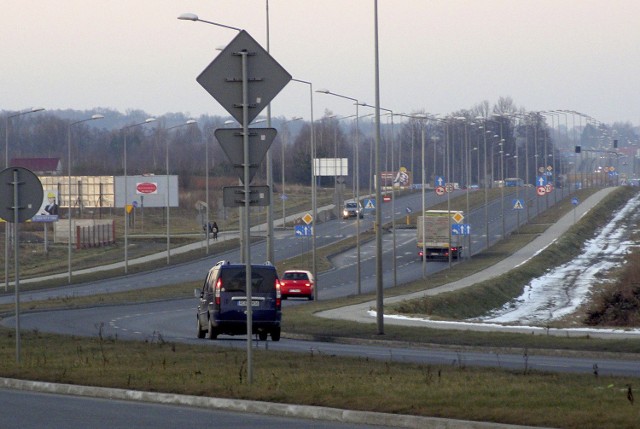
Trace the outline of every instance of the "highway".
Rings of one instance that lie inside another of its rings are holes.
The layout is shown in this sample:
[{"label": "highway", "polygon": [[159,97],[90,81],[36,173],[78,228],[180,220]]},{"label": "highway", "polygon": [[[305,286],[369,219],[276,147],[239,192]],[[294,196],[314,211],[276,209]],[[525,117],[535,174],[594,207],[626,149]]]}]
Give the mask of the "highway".
[{"label": "highway", "polygon": [[[2,421],[13,427],[32,427],[41,422],[41,412],[52,413],[47,427],[103,427],[100,415],[118,415],[110,421],[110,427],[176,427],[176,415],[187,425],[213,421],[221,423],[218,427],[254,427],[258,424],[267,427],[364,428],[373,426],[325,422],[316,420],[312,423],[296,418],[259,416],[238,412],[204,410],[173,406],[110,401],[5,390],[0,390],[0,398],[17,412]],[[216,341],[196,339],[194,318],[196,298],[91,308],[28,313],[21,316],[21,329],[87,336],[111,336],[126,339],[153,341],[159,340],[198,344],[204,347],[233,347],[244,350],[247,344],[244,337],[221,337]],[[503,353],[464,350],[459,348],[410,347],[386,344],[382,341],[372,344],[342,344],[290,339],[284,332],[281,342],[254,342],[256,348],[276,352],[283,350],[309,354],[311,350],[326,354],[392,361],[442,365],[496,367],[520,371],[535,370],[556,372],[593,373],[596,367],[599,375],[640,376],[638,361],[538,355],[523,352]],[[25,294],[24,301],[47,297],[112,292],[201,279],[215,259],[237,260],[238,252],[232,251],[225,254],[159,270],[87,284]],[[355,294],[355,250],[333,257],[334,269],[320,275],[320,300]],[[396,269],[399,283],[420,278],[422,264],[416,254],[415,231],[398,228],[396,232]],[[516,228],[518,217],[522,224],[527,218],[499,201],[493,201],[487,211],[491,216],[489,220],[490,242],[499,239],[502,229],[501,207],[505,206],[504,224],[508,231]],[[319,246],[355,234],[355,221],[333,220],[318,227]],[[373,241],[361,245],[363,293],[375,289]],[[281,230],[276,237],[276,252],[278,259],[300,253],[301,239]],[[391,233],[384,233],[384,287],[392,287]],[[473,231],[483,231],[485,226],[484,208],[466,215]],[[395,214],[399,226],[404,216],[405,204],[415,204],[419,196],[410,195],[397,201]],[[471,236],[471,254],[479,252],[487,242],[483,234]],[[428,261],[428,273],[446,268],[449,263]],[[258,260],[264,253],[264,243],[253,245],[252,253]],[[284,306],[301,305],[308,301],[286,300]],[[383,207],[383,218],[390,219],[390,207]],[[372,225],[369,216],[361,224],[363,230]],[[15,326],[12,317],[1,321],[6,326]],[[32,408],[37,408],[40,412],[29,414]],[[10,303],[12,297],[3,298]]]},{"label": "highway", "polygon": [[[195,339],[194,319],[196,298],[190,299],[100,307],[86,309],[40,312],[21,315],[21,326],[25,329],[79,335],[96,336],[101,329],[102,335],[143,340],[152,340],[159,335],[166,340],[201,344],[209,346],[241,346],[247,342],[241,337],[222,337],[220,341],[210,342]],[[303,351],[319,349],[338,354],[375,357],[385,359],[392,355],[394,359],[427,363],[449,363],[459,360],[461,355],[457,350],[410,349],[381,346],[377,348],[361,345],[339,345],[286,339],[286,333],[280,343],[270,343],[269,349]],[[177,279],[199,281],[210,266],[211,260],[204,259],[173,267],[79,286],[86,293],[99,293],[176,283]],[[321,275],[319,297],[325,299],[350,295],[356,292],[353,250],[334,258],[335,268]],[[397,276],[400,283],[420,278],[422,264],[416,254],[414,230],[398,229],[396,236]],[[531,355],[528,359],[528,367],[556,371],[570,371],[591,372],[595,362],[589,360],[581,362],[563,358],[543,358],[539,364]],[[466,365],[488,365],[518,368],[523,366],[522,354],[501,355],[499,359],[492,353],[464,353]],[[335,220],[324,223],[319,231],[319,242],[324,243],[353,234],[355,220]],[[373,242],[361,245],[362,279],[362,292],[375,291],[374,266],[375,262]],[[297,253],[300,239],[281,232],[278,236],[276,247],[278,258]],[[616,361],[604,363],[598,362],[602,374],[639,375],[635,365]],[[385,233],[384,287],[392,287],[391,233]],[[23,300],[40,299],[44,296],[72,295],[79,292],[73,287],[26,294]],[[490,223],[490,233],[499,237],[501,232],[501,218],[495,214],[502,204],[494,201],[488,212],[495,215]],[[420,199],[418,194],[405,196],[396,206],[396,216],[399,221],[404,215],[404,206]],[[482,230],[484,210],[478,210],[469,216],[473,231]],[[447,262],[428,261],[428,273],[446,268]],[[472,239],[472,252],[478,252],[485,240],[483,236]],[[284,307],[302,304],[307,301],[286,300]],[[217,257],[234,260],[237,250]],[[265,249],[259,242],[254,247],[256,255]],[[504,222],[514,229],[517,224],[507,217]],[[13,320],[9,318],[2,321],[5,326],[13,326]],[[384,216],[389,218],[390,213],[385,206]],[[363,225],[371,224],[366,216]],[[515,217],[511,208],[508,214]]]}]

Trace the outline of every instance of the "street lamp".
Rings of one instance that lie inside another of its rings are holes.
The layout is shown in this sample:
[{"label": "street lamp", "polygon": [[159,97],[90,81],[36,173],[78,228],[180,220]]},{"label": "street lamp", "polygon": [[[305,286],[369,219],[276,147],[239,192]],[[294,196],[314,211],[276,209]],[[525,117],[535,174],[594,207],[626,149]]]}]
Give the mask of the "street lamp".
[{"label": "street lamp", "polygon": [[71,284],[72,278],[72,243],[73,239],[72,216],[72,197],[71,174],[71,167],[72,163],[71,158],[71,130],[72,126],[85,122],[104,118],[104,116],[100,114],[95,114],[88,118],[77,121],[68,123],[67,134],[67,146],[68,152],[67,156],[68,178],[68,248],[68,284]]},{"label": "street lamp", "polygon": [[312,214],[313,218],[312,222],[312,271],[314,279],[316,283],[314,289],[314,299],[317,300],[318,298],[319,283],[317,274],[316,253],[316,230],[315,226],[317,221],[317,206],[316,195],[315,170],[315,133],[313,107],[313,85],[311,82],[299,79],[291,78],[292,81],[304,84],[309,85],[310,111],[310,132],[311,172],[312,204]]},{"label": "street lamp", "polygon": [[[317,91],[318,92],[349,100],[354,102],[356,110],[355,109],[356,127],[356,140],[355,144],[356,146],[354,163],[355,165],[355,198],[358,208],[360,204],[360,198],[359,191],[360,193],[359,174],[359,106],[360,104],[358,99],[340,94],[332,92],[326,89],[322,89]],[[357,250],[356,273],[357,294],[361,294],[361,257],[360,234],[360,217],[359,213],[356,217],[356,244]]]},{"label": "street lamp", "polygon": [[[167,256],[167,265],[171,264],[170,263],[170,189],[169,166],[169,140],[167,137],[166,146],[166,151],[165,155],[166,165],[166,187],[167,187],[165,196],[166,202],[166,234]],[[166,131],[168,131],[180,127],[195,124],[198,122],[192,119],[182,124],[177,125],[167,128]]]},{"label": "street lamp", "polygon": [[[285,147],[285,141],[284,138],[281,142],[281,182],[282,186],[281,190],[282,212],[282,224],[283,230],[286,226],[285,199],[286,198],[285,191],[285,165],[284,161]],[[282,127],[283,126],[288,123],[295,121],[301,120],[303,118],[296,116],[289,120],[282,123]]]},{"label": "street lamp", "polygon": [[177,17],[180,20],[198,21],[225,28],[231,29],[240,32],[242,31],[242,29],[235,27],[222,24],[206,20],[200,19],[197,14],[189,13],[184,13]]},{"label": "street lamp", "polygon": [[129,223],[127,205],[128,196],[127,181],[128,181],[127,174],[127,140],[128,130],[131,128],[147,124],[157,120],[154,118],[149,118],[142,122],[133,124],[120,128],[124,133],[123,165],[124,173],[124,188],[123,203],[124,225],[125,223],[124,232],[124,264],[125,274],[128,274],[128,225]]},{"label": "street lamp", "polygon": [[[242,64],[242,85],[243,91],[241,103],[242,109],[243,159],[244,166],[243,185],[245,199],[244,206],[245,230],[241,231],[245,238],[245,245],[242,251],[246,274],[245,278],[247,307],[246,317],[247,331],[247,375],[248,383],[251,384],[253,379],[252,348],[252,334],[253,312],[251,308],[252,294],[250,285],[252,281],[251,267],[250,224],[249,218],[250,202],[249,196],[250,192],[250,168],[249,164],[250,158],[249,153],[250,149],[249,142],[249,103],[247,87],[248,87],[247,60],[250,53],[245,50],[235,53],[240,57]],[[267,239],[267,258],[272,261],[273,249],[271,237],[273,228],[271,206],[269,204],[267,219],[268,228]],[[243,30],[239,28],[199,19],[197,15],[190,13],[179,15],[178,19],[202,22],[242,32]],[[269,187],[269,195],[271,195],[272,186],[270,173],[271,165],[268,154],[267,167],[267,179]],[[269,117],[268,122],[270,122],[270,112]]]},{"label": "street lamp", "polygon": [[[392,178],[391,189],[391,204],[392,242],[393,277],[393,286],[397,286],[397,271],[396,248],[395,208],[395,187]],[[379,103],[376,103],[377,117],[377,126],[379,129],[379,110],[387,111],[390,115],[391,121],[391,170],[394,171],[394,113],[391,109],[387,109],[379,106]],[[376,202],[379,206],[376,210],[376,217],[381,210],[382,201],[376,198]],[[378,175],[379,182],[376,187],[377,192],[382,188],[381,175]],[[375,107],[369,105],[366,103],[359,104],[366,107]],[[378,159],[377,165],[379,165],[380,160]],[[379,224],[377,228],[382,228]],[[378,148],[378,157],[380,156]],[[380,255],[382,252],[380,249]]]},{"label": "street lamp", "polygon": [[[466,194],[466,216],[470,216],[470,203],[469,198],[471,175],[471,166],[470,157],[468,125],[473,125],[473,122],[469,123],[466,117],[463,116],[455,117],[455,119],[465,122],[464,123],[465,132],[464,137],[464,153],[465,161],[464,163],[466,172],[465,176]],[[471,238],[470,234],[467,234],[468,242],[468,254],[467,259],[470,259],[471,255]]]},{"label": "street lamp", "polygon": [[487,133],[490,133],[490,131],[486,130],[486,125],[487,119],[482,116],[477,116],[475,119],[482,121],[484,125],[480,128],[483,130],[484,150],[484,206],[485,224],[486,246],[487,250],[490,246],[489,235],[488,204],[488,198],[487,167]]},{"label": "street lamp", "polygon": [[[5,119],[5,168],[9,168],[9,158],[8,154],[9,140],[9,127],[11,118],[41,111],[46,110],[41,107],[35,107],[30,109],[14,113],[6,116]],[[10,222],[5,222],[5,291],[8,291],[9,275],[9,238],[11,229]]]},{"label": "street lamp", "polygon": [[[419,120],[421,128],[421,215],[424,223],[424,218],[426,210],[425,187],[426,189],[425,174],[425,161],[426,157],[425,150],[425,136],[426,120],[430,118],[425,114],[409,115],[403,114],[399,115]],[[423,224],[422,231],[422,278],[426,280],[426,247],[425,236],[426,232]]]}]

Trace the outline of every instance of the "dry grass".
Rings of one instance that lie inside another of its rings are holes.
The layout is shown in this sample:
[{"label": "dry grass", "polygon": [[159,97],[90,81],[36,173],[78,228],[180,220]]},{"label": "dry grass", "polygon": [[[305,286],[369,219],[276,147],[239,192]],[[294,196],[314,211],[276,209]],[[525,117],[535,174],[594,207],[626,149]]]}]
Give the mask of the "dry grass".
[{"label": "dry grass", "polygon": [[63,337],[35,332],[25,333],[22,337],[22,364],[16,366],[12,333],[0,330],[0,374],[5,377],[216,397],[237,398],[286,403],[316,405],[348,409],[564,428],[635,428],[639,417],[638,410],[628,402],[626,395],[629,380],[615,377],[599,377],[584,375],[531,373],[527,371],[524,357],[522,370],[514,371],[466,368],[464,364],[464,352],[460,352],[458,360],[450,365],[420,365],[394,362],[391,350],[387,359],[380,361],[332,356],[315,349],[302,354],[266,351],[264,342],[254,354],[254,383],[248,386],[245,376],[246,364],[244,346],[233,349],[216,347],[214,342],[203,342],[200,346],[165,342],[159,334],[145,342],[127,342],[112,338],[102,338],[98,326],[94,339]]}]

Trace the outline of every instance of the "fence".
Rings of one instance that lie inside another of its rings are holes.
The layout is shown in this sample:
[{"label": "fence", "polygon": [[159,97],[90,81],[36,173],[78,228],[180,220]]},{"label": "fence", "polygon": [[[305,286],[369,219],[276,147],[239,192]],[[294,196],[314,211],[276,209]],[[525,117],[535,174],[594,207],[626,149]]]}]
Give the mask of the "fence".
[{"label": "fence", "polygon": [[[77,249],[106,246],[115,244],[115,221],[106,219],[72,219],[72,230],[71,239]],[[63,220],[54,223],[54,241],[57,243],[68,243],[69,237],[69,223]]]}]

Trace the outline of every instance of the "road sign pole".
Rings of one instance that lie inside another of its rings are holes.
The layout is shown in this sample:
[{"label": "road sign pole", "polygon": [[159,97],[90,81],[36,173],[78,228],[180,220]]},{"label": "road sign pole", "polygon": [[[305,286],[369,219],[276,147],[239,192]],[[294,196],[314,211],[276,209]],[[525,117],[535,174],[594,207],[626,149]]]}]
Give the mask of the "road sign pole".
[{"label": "road sign pole", "polygon": [[[233,137],[218,139],[221,145],[234,164],[242,164],[244,193],[244,214],[239,218],[245,222],[240,229],[244,241],[241,245],[241,252],[244,257],[246,270],[247,300],[247,383],[251,384],[253,376],[251,357],[252,333],[250,233],[249,214],[251,202],[250,182],[252,177],[252,171],[261,163],[257,160],[255,168],[251,163],[249,124],[291,79],[291,75],[284,70],[246,31],[242,30],[196,79],[242,126],[243,150],[242,162],[233,162],[237,153],[232,147]],[[268,129],[259,138],[260,149],[267,151],[272,139],[267,143],[265,135],[276,130]],[[259,71],[262,77],[252,76],[250,88],[248,73],[248,56],[252,57],[251,68],[252,72]],[[238,78],[229,79],[228,75],[237,76],[242,75],[240,93],[237,89]],[[238,70],[238,57],[241,57],[241,70]],[[249,99],[253,103],[249,107]],[[241,113],[237,107],[242,107]],[[242,99],[241,105],[237,102]]]},{"label": "road sign pole", "polygon": [[250,218],[249,214],[250,208],[250,166],[249,139],[248,84],[248,67],[247,63],[248,55],[248,51],[244,50],[239,53],[242,60],[242,100],[243,118],[242,122],[243,134],[243,144],[244,158],[243,162],[244,174],[244,224],[245,232],[244,249],[246,276],[246,303],[247,325],[247,378],[248,384],[252,384],[253,375],[252,362],[252,285],[250,241]]},{"label": "road sign pole", "polygon": [[13,198],[14,230],[14,264],[15,286],[15,308],[16,352],[16,363],[20,363],[20,315],[19,292],[19,247],[18,243],[19,231],[19,184],[19,170],[13,170]]}]

